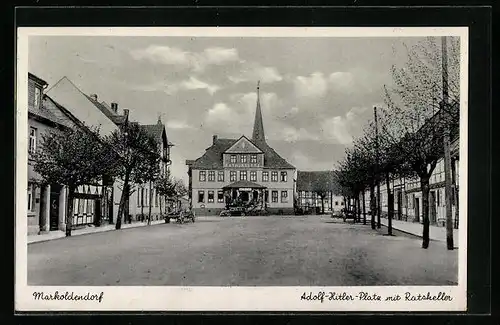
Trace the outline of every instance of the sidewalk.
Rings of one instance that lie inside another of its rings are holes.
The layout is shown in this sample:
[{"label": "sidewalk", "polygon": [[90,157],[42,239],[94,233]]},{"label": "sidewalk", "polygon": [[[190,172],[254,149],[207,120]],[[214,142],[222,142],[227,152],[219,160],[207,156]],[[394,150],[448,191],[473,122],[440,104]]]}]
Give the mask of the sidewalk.
[{"label": "sidewalk", "polygon": [[[28,244],[52,240],[66,237],[64,231],[59,230],[57,231],[52,231],[48,233],[44,234],[36,235],[32,235],[28,236]],[[115,224],[106,224],[99,227],[91,226],[86,227],[81,229],[73,230],[71,236],[77,236],[87,234],[97,233],[115,230]],[[122,224],[121,230],[122,229],[134,228],[147,226],[147,222],[134,222],[130,224]],[[151,225],[163,224],[166,221],[162,220],[154,220],[156,221],[151,221]]]},{"label": "sidewalk", "polygon": [[[421,223],[411,222],[396,220],[392,220],[392,228],[407,233],[422,237],[423,227]],[[430,225],[429,234],[430,240],[444,242],[446,242],[446,227],[441,227]],[[454,246],[458,248],[459,240],[459,236],[458,229],[454,229],[453,234]],[[382,217],[381,224],[387,227],[388,223],[388,219]]]}]

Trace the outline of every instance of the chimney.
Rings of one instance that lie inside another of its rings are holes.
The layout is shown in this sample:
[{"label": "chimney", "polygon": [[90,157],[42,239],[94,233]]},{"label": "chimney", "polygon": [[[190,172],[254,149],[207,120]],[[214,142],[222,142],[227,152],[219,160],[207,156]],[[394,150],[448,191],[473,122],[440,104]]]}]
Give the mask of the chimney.
[{"label": "chimney", "polygon": [[124,116],[127,117],[129,116],[129,109],[123,109]]},{"label": "chimney", "polygon": [[91,94],[90,96],[92,100],[97,101],[98,99],[98,98],[97,94]]},{"label": "chimney", "polygon": [[111,102],[111,108],[113,112],[117,113],[118,109],[118,104],[113,102],[112,104]]},{"label": "chimney", "polygon": [[215,144],[218,138],[218,136],[217,135],[213,135],[213,144]]}]

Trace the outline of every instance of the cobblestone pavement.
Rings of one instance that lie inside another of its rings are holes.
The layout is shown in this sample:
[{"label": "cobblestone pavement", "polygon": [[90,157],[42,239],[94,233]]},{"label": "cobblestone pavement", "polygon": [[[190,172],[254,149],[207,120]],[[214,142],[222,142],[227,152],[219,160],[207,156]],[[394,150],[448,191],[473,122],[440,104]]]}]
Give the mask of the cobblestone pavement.
[{"label": "cobblestone pavement", "polygon": [[28,245],[28,285],[114,285],[249,286],[313,286],[398,285],[452,285],[457,283],[458,251],[447,251],[445,243],[435,242],[427,250],[421,249],[421,240],[401,235],[390,237],[383,235],[383,231],[374,231],[367,225],[344,223],[340,220],[317,216],[274,216],[270,217],[198,218],[196,222],[183,225],[172,223],[71,237]]}]

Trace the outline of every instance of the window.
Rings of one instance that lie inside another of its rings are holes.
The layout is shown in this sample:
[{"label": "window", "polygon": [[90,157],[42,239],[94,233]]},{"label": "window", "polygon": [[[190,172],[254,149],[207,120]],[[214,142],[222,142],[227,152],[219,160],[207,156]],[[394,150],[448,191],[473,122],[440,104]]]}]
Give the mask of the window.
[{"label": "window", "polygon": [[230,171],[230,180],[231,182],[235,182],[237,179],[237,172],[235,171]]},{"label": "window", "polygon": [[280,181],[283,182],[287,182],[287,173],[286,171],[282,171],[280,174],[281,178],[280,176]]},{"label": "window", "polygon": [[155,189],[155,207],[158,207],[158,193]]},{"label": "window", "polygon": [[230,158],[230,163],[234,164],[235,162],[236,164],[236,155],[231,155]]},{"label": "window", "polygon": [[265,190],[265,202],[269,202],[269,191],[267,190]]},{"label": "window", "polygon": [[288,202],[288,191],[281,191],[281,202],[284,203]]},{"label": "window", "polygon": [[141,188],[140,191],[141,191],[141,195],[140,206],[146,206],[144,205],[145,203],[144,196],[145,192],[144,194],[144,188]]},{"label": "window", "polygon": [[247,155],[240,155],[240,163],[247,163]]},{"label": "window", "polygon": [[257,156],[256,154],[252,154],[250,157],[250,163],[254,163],[253,164],[257,163]]},{"label": "window", "polygon": [[214,191],[212,190],[210,191],[208,191],[208,203],[213,203],[214,201]]},{"label": "window", "polygon": [[247,171],[240,171],[240,180],[247,180]]},{"label": "window", "polygon": [[199,181],[202,182],[206,181],[206,172],[204,171],[199,171]]},{"label": "window", "polygon": [[436,194],[437,206],[440,206],[441,200],[441,192],[438,188],[436,191]]},{"label": "window", "polygon": [[251,171],[250,174],[250,181],[257,181],[257,172],[255,171]]},{"label": "window", "polygon": [[213,182],[215,181],[215,171],[209,171],[208,174],[208,181]]},{"label": "window", "polygon": [[342,201],[340,203],[342,207],[344,204],[344,202]]},{"label": "window", "polygon": [[149,202],[148,189],[145,189],[145,206],[149,206]]},{"label": "window", "polygon": [[277,182],[278,180],[278,173],[277,171],[273,171],[271,174],[271,178],[272,182]]},{"label": "window", "polygon": [[223,203],[224,201],[224,195],[222,190],[220,190],[218,191],[218,195],[217,202],[219,203]]},{"label": "window", "polygon": [[40,103],[41,91],[38,87],[35,87],[34,105],[35,108],[38,108]]},{"label": "window", "polygon": [[224,182],[224,171],[218,171],[218,181],[220,182]]},{"label": "window", "polygon": [[140,207],[141,205],[141,192],[140,188],[137,192],[137,206]]},{"label": "window", "polygon": [[335,201],[335,206],[338,206],[338,201]]},{"label": "window", "polygon": [[262,182],[268,182],[269,180],[269,172],[265,171],[263,171],[262,174]]},{"label": "window", "polygon": [[35,201],[35,191],[36,189],[34,185],[32,184],[28,184],[28,205],[28,211],[34,211]]},{"label": "window", "polygon": [[272,201],[273,203],[277,203],[278,201],[278,191],[272,191]]},{"label": "window", "polygon": [[29,153],[33,153],[36,151],[37,139],[37,129],[32,127],[30,127],[29,142]]},{"label": "window", "polygon": [[204,191],[198,191],[198,203],[203,203],[204,201]]}]

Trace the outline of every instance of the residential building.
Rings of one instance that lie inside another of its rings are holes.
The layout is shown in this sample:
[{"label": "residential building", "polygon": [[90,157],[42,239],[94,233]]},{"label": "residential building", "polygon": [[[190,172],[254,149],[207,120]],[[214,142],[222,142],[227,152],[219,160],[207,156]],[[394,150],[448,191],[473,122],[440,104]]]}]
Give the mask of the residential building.
[{"label": "residential building", "polygon": [[303,213],[320,213],[324,210],[325,213],[339,213],[344,206],[344,199],[340,192],[340,188],[336,181],[335,171],[297,171],[296,194],[296,208]]},{"label": "residential building", "polygon": [[272,214],[293,214],[295,167],[290,164],[268,145],[265,136],[260,100],[259,87],[257,87],[257,97],[256,110],[252,137],[251,139],[243,135],[237,139],[218,138],[217,134],[213,136],[213,141],[202,156],[195,160],[187,160],[189,183],[189,195],[193,209],[197,215],[216,215],[229,205],[238,202],[247,206],[252,205],[252,209]]},{"label": "residential building", "polygon": [[[423,209],[421,185],[419,177],[393,177],[390,181],[390,189],[394,196],[394,219],[399,220],[423,223]],[[430,224],[440,226],[445,226],[446,219],[445,182],[444,161],[444,157],[438,160],[429,180],[430,189],[429,198],[429,218]],[[458,229],[459,221],[458,211],[459,173],[459,130],[458,125],[451,125],[451,138],[450,151],[451,155],[452,197],[452,213],[454,226]],[[381,206],[381,216],[387,217],[388,211],[388,199],[386,181],[380,182]],[[423,128],[427,127],[431,121],[438,122],[442,117],[443,112],[441,109],[421,127]],[[369,193],[367,189],[365,202],[366,210],[369,211],[370,207]]]}]

